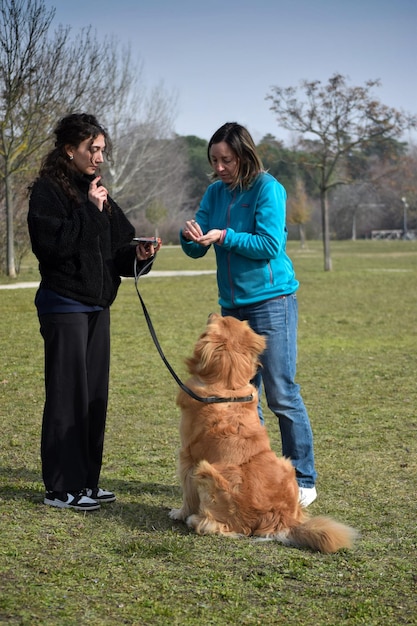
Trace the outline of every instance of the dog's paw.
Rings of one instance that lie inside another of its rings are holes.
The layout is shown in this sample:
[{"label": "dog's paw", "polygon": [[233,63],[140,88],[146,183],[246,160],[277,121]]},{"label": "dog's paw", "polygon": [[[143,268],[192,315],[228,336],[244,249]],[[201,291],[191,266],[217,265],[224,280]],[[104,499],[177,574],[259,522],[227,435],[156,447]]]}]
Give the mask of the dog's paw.
[{"label": "dog's paw", "polygon": [[171,509],[171,511],[169,513],[169,517],[174,520],[181,520],[181,521],[185,520],[186,516],[184,516],[182,507],[181,509]]},{"label": "dog's paw", "polygon": [[191,529],[195,529],[200,519],[197,515],[193,514],[189,516],[188,516],[186,520],[186,522],[187,526]]}]

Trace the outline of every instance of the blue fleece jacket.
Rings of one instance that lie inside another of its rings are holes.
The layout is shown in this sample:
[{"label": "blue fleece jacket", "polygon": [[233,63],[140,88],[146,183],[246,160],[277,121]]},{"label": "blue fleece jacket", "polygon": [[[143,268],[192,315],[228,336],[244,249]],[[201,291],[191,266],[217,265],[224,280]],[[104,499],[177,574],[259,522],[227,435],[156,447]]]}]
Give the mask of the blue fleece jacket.
[{"label": "blue fleece jacket", "polygon": [[[213,229],[227,229],[222,245],[214,244],[217,261],[217,277],[220,305],[226,308],[232,308],[248,305],[295,292],[300,284],[296,279],[292,263],[286,253],[287,230],[285,221],[286,190],[274,177],[267,173],[260,173],[249,189],[242,191],[238,189],[232,190],[223,181],[217,181],[210,185],[203,197],[195,218],[204,234]],[[187,255],[193,258],[198,258],[207,254],[208,248],[191,241],[187,241],[180,235],[182,248]]]}]

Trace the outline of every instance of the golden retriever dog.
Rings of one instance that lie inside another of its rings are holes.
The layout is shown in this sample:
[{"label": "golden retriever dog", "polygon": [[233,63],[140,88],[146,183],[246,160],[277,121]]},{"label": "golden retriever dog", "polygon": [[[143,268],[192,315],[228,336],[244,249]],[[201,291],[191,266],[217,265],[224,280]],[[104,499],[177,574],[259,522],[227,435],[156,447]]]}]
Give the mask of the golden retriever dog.
[{"label": "golden retriever dog", "polygon": [[[206,403],[195,399],[181,389],[176,400],[181,412],[180,435],[179,473],[183,494],[183,502],[180,509],[172,509],[169,514],[172,519],[185,521],[198,534],[218,534],[232,536],[251,536],[279,541],[285,544],[330,553],[351,546],[356,533],[353,529],[326,517],[310,517],[299,504],[299,493],[294,469],[289,459],[277,457],[271,448],[266,428],[260,422],[257,411],[258,394],[251,382],[259,365],[259,357],[265,348],[265,339],[254,332],[246,322],[214,313],[209,317],[206,329],[196,343],[193,355],[185,360],[191,376],[185,383],[199,397],[215,396],[229,401]],[[233,402],[231,398],[246,399],[252,395],[252,400]]]}]

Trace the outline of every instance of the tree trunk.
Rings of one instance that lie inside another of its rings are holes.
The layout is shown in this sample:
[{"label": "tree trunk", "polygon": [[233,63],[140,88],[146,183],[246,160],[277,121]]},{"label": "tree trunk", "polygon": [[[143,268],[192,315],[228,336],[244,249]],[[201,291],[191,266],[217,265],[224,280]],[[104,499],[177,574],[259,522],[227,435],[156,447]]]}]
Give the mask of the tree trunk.
[{"label": "tree trunk", "polygon": [[352,241],[356,241],[356,208],[353,214],[352,225]]},{"label": "tree trunk", "polygon": [[4,180],[5,188],[5,199],[7,239],[7,265],[6,272],[9,277],[16,278],[16,271],[14,251],[14,224],[13,205],[11,189],[11,175],[7,172]]},{"label": "tree trunk", "polygon": [[329,215],[327,193],[326,189],[322,189],[320,193],[321,208],[322,218],[322,235],[323,239],[324,259],[324,271],[332,271],[332,264],[330,252],[330,236]]},{"label": "tree trunk", "polygon": [[300,222],[299,227],[300,245],[301,249],[304,249],[305,247],[306,236],[305,233],[305,224]]}]

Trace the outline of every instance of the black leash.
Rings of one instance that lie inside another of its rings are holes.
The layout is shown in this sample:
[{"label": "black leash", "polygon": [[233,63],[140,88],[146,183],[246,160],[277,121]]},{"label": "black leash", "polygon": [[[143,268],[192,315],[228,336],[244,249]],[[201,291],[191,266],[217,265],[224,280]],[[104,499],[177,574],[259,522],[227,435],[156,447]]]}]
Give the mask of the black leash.
[{"label": "black leash", "polygon": [[216,396],[202,397],[198,395],[184,384],[177,375],[167,360],[163,352],[158,340],[148,311],[138,288],[138,280],[146,271],[153,262],[155,257],[154,257],[137,273],[137,262],[135,258],[134,270],[135,286],[150,333],[156,347],[161,357],[167,368],[181,389],[194,399],[200,402],[207,403],[249,402],[253,400],[253,394],[241,397],[220,397]]}]

